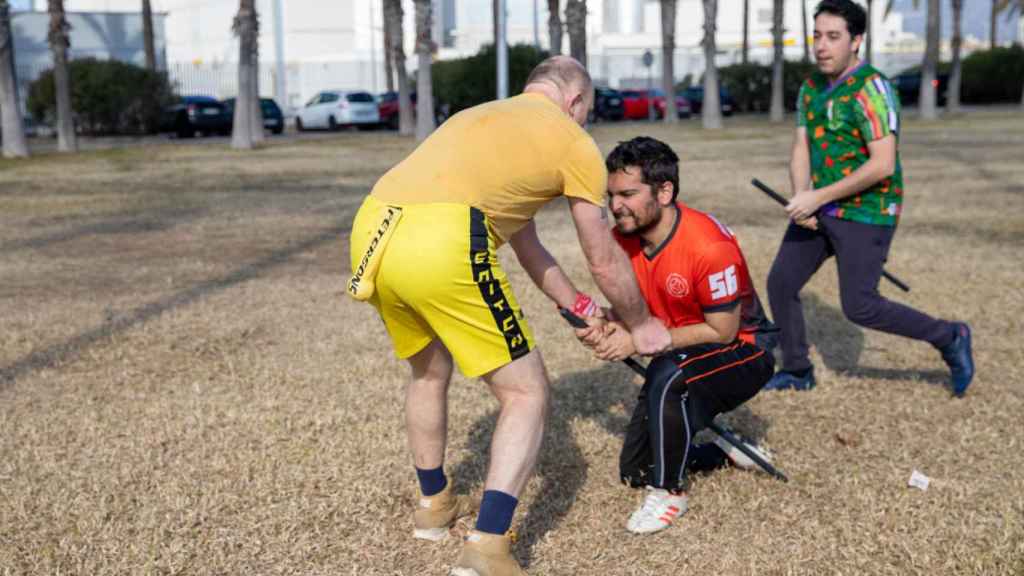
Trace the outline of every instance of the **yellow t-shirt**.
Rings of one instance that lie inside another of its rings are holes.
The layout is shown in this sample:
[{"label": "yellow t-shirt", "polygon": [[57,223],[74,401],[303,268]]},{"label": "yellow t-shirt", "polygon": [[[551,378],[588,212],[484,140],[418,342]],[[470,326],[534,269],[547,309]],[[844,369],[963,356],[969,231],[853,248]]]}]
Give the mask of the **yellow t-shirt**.
[{"label": "yellow t-shirt", "polygon": [[543,95],[528,93],[504,100],[487,103],[465,110],[451,117],[408,157],[385,174],[374,187],[372,195],[382,202],[401,205],[444,202],[465,204],[479,209],[488,217],[499,242],[504,242],[529,221],[544,204],[563,194],[603,205],[607,175],[602,155],[590,135]]}]

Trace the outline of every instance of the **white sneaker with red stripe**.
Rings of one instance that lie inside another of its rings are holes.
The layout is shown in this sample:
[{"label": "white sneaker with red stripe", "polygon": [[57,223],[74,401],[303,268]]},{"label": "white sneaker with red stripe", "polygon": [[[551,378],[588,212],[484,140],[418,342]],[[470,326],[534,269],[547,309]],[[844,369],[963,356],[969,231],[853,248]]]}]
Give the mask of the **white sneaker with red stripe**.
[{"label": "white sneaker with red stripe", "polygon": [[640,534],[653,533],[669,527],[673,522],[687,511],[687,498],[685,494],[675,495],[663,489],[647,487],[648,492],[642,506],[632,513],[626,526],[630,532]]}]

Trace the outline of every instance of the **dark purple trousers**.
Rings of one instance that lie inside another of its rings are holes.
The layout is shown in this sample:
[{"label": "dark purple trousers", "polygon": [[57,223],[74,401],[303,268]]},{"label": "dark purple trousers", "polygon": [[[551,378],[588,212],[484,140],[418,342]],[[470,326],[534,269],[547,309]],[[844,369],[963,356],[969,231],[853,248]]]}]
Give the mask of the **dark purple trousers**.
[{"label": "dark purple trousers", "polygon": [[799,294],[802,288],[828,257],[836,256],[842,311],[849,320],[860,326],[928,342],[937,347],[943,347],[952,342],[954,330],[951,324],[885,298],[877,291],[882,271],[896,227],[866,224],[819,215],[819,230],[813,231],[790,223],[768,276],[767,290],[774,321],[781,331],[782,369],[789,371],[800,371],[810,367],[804,317]]}]

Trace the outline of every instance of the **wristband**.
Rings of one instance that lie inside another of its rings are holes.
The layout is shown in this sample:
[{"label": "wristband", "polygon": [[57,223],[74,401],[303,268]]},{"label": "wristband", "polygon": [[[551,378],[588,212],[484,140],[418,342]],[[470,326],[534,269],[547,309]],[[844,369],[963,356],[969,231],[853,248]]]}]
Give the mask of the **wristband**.
[{"label": "wristband", "polygon": [[576,299],[571,309],[574,314],[580,317],[586,317],[595,315],[598,311],[598,307],[595,301],[588,295],[582,292],[577,292]]}]

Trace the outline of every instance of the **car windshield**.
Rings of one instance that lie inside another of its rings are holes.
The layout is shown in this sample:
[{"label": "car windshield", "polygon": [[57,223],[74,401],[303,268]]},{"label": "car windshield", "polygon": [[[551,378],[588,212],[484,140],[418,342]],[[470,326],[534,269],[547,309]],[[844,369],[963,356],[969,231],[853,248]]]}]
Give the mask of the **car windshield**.
[{"label": "car windshield", "polygon": [[264,115],[275,114],[279,111],[278,106],[273,101],[267,100],[261,100],[261,110]]},{"label": "car windshield", "polygon": [[371,94],[363,92],[357,93],[351,93],[345,96],[348,102],[357,103],[374,103],[374,98]]}]

